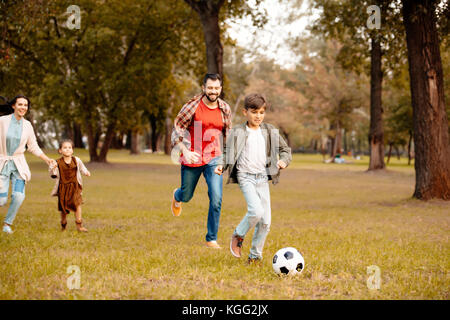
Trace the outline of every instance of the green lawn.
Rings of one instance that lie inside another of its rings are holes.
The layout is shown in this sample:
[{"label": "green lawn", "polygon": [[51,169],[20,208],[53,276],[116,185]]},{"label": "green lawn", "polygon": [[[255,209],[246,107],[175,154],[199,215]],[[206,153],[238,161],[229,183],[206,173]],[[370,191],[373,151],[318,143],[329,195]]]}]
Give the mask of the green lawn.
[{"label": "green lawn", "polygon": [[[248,266],[245,259],[236,259],[230,254],[228,246],[231,234],[245,213],[246,203],[237,185],[225,185],[218,242],[222,245],[221,251],[204,247],[208,202],[206,185],[202,177],[192,201],[184,205],[181,217],[173,217],[170,211],[172,190],[180,184],[179,166],[172,164],[168,156],[147,154],[129,156],[126,151],[111,151],[108,158],[111,164],[89,164],[86,150],[77,150],[76,154],[84,160],[93,176],[84,178],[84,199],[83,214],[89,234],[76,233],[73,215],[69,216],[68,231],[60,232],[56,198],[49,196],[53,183],[47,173],[44,163],[32,155],[27,155],[33,177],[26,190],[27,197],[16,218],[13,235],[0,234],[0,299],[449,299],[449,239],[450,203],[436,200],[427,202],[410,199],[414,189],[414,169],[403,159],[391,158],[391,164],[385,173],[366,173],[368,157],[350,164],[323,164],[321,155],[295,155],[292,165],[282,172],[280,184],[271,187],[272,211],[272,226],[266,242],[262,266]],[[272,270],[271,261],[276,250],[287,246],[294,246],[304,255],[306,267],[300,276],[279,278]],[[380,290],[370,290],[367,285],[367,266],[377,265],[382,273]],[[72,265],[79,266],[81,273],[81,287],[77,290],[69,290],[67,268]],[[248,254],[252,232],[244,242],[244,255]],[[0,209],[3,220],[7,206]],[[55,158],[57,153],[48,152]]]}]

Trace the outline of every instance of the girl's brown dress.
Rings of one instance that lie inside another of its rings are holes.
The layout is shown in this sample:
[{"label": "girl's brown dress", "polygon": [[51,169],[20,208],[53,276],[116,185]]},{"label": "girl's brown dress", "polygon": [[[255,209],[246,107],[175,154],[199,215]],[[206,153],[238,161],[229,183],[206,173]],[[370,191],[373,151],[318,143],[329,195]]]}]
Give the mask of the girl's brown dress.
[{"label": "girl's brown dress", "polygon": [[81,197],[82,186],[78,183],[77,176],[77,165],[76,160],[72,157],[70,164],[66,164],[63,157],[57,160],[60,177],[58,191],[58,210],[62,212],[69,213],[72,211],[76,211],[77,206],[82,205],[82,195]]}]

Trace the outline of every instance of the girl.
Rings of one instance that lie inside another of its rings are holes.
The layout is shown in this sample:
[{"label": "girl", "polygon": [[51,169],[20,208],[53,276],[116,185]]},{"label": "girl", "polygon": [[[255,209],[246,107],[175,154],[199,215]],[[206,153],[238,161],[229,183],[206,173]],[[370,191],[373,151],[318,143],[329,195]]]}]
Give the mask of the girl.
[{"label": "girl", "polygon": [[87,232],[87,229],[82,226],[81,206],[82,202],[82,182],[81,173],[90,177],[90,173],[86,168],[81,160],[77,157],[73,156],[73,142],[70,140],[64,140],[60,143],[58,151],[62,156],[61,158],[56,161],[56,165],[50,166],[51,177],[56,179],[55,185],[51,194],[53,196],[58,196],[58,209],[61,214],[61,222],[62,232],[66,229],[67,222],[66,217],[71,211],[75,211],[75,221],[78,231],[83,232]]},{"label": "girl", "polygon": [[27,146],[27,150],[44,161],[49,165],[56,164],[55,160],[48,158],[38,146],[32,124],[27,120],[24,117],[30,107],[30,101],[25,95],[18,95],[5,105],[2,105],[2,114],[8,114],[0,117],[0,206],[4,206],[7,202],[9,187],[11,183],[11,201],[4,221],[3,232],[9,234],[13,233],[11,226],[20,207],[25,197],[25,184],[31,179],[31,173],[25,158],[24,153]]}]

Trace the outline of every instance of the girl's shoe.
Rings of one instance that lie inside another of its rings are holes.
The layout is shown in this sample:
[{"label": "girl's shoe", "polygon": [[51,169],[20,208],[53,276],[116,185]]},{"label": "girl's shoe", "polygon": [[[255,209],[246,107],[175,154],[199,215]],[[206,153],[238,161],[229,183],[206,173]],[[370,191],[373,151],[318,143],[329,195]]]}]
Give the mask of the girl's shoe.
[{"label": "girl's shoe", "polygon": [[12,234],[13,232],[10,226],[8,225],[4,225],[3,228],[3,232],[7,233],[8,234]]},{"label": "girl's shoe", "polygon": [[80,232],[87,232],[88,230],[82,226],[82,221],[75,221],[77,229]]}]

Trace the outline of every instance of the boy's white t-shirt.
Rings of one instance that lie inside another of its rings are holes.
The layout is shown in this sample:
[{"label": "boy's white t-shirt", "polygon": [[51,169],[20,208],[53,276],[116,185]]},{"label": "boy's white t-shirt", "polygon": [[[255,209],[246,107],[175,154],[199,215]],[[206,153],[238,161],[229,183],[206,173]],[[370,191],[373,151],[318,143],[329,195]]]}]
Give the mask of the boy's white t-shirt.
[{"label": "boy's white t-shirt", "polygon": [[257,129],[251,129],[246,125],[246,130],[248,133],[246,144],[241,154],[238,159],[237,164],[237,171],[249,173],[254,174],[260,174],[266,172],[266,164],[267,160],[266,153],[266,145],[265,140],[260,127]]}]

